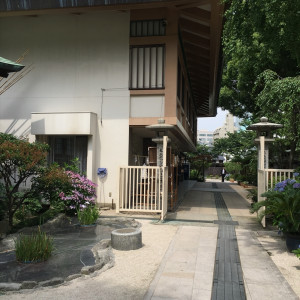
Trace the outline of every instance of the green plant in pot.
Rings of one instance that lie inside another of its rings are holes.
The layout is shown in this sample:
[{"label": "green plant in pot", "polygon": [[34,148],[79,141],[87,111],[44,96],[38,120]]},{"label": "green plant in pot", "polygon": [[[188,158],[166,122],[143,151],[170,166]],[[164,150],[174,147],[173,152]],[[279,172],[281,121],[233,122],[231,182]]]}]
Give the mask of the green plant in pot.
[{"label": "green plant in pot", "polygon": [[80,225],[84,226],[88,225],[92,225],[96,224],[96,222],[99,216],[99,210],[96,206],[92,205],[84,206],[84,205],[79,209],[77,210],[77,214]]},{"label": "green plant in pot", "polygon": [[294,179],[287,179],[283,181],[276,184],[274,189],[267,192],[261,195],[267,198],[263,201],[261,201],[254,204],[251,211],[254,212],[258,212],[261,207],[265,206],[265,211],[261,214],[265,215],[269,215],[273,217],[273,224],[278,226],[279,230],[285,234],[287,247],[290,251],[294,250],[298,248],[300,244],[300,190],[299,173],[294,173]]}]

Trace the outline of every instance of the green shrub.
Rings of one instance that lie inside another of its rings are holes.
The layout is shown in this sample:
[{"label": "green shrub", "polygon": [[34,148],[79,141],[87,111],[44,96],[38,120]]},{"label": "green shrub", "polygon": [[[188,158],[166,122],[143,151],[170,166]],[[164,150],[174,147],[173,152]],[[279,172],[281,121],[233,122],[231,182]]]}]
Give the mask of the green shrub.
[{"label": "green shrub", "polygon": [[27,198],[29,199],[25,199],[23,203],[16,211],[14,217],[21,222],[23,222],[28,218],[33,217],[31,216],[36,216],[42,208],[42,205],[39,199],[33,198]]},{"label": "green shrub", "polygon": [[248,190],[249,194],[247,195],[247,199],[249,199],[254,203],[256,203],[258,199],[257,191],[256,187],[255,189],[252,189]]},{"label": "green shrub", "polygon": [[295,172],[295,179],[287,179],[275,185],[274,189],[270,190],[266,192],[261,195],[262,197],[266,197],[266,199],[258,202],[253,205],[251,212],[259,212],[261,207],[265,206],[265,210],[262,212],[261,216],[267,215],[272,216],[273,220],[273,225],[277,225],[280,230],[284,232],[295,233],[300,233],[300,177],[298,172],[297,176]]},{"label": "green shrub", "polygon": [[235,180],[238,181],[242,181],[243,178],[241,174],[235,174],[234,177]]},{"label": "green shrub", "polygon": [[20,234],[20,235],[15,242],[15,247],[16,257],[18,261],[23,262],[38,262],[47,260],[51,255],[54,248],[53,245],[53,238],[40,230],[39,226],[38,232],[27,235]]},{"label": "green shrub", "polygon": [[95,224],[99,216],[99,210],[94,206],[90,205],[80,210],[77,210],[78,219],[80,224],[83,225],[88,225]]},{"label": "green shrub", "polygon": [[49,220],[52,219],[60,213],[61,211],[56,209],[55,207],[53,208],[50,207],[48,210],[37,215],[34,215],[30,217],[28,215],[25,219],[25,217],[21,220],[17,218],[18,214],[16,214],[16,218],[14,218],[14,226],[11,232],[15,232],[22,228],[27,227],[43,225],[45,223]]},{"label": "green shrub", "polygon": [[240,172],[242,168],[242,167],[241,163],[235,162],[226,162],[228,163],[224,163],[225,168],[227,173],[231,174],[232,176],[236,175],[241,173]]},{"label": "green shrub", "polygon": [[61,211],[61,212],[65,210],[65,204],[58,195],[62,192],[66,192],[72,188],[72,184],[70,179],[62,167],[55,163],[44,169],[41,173],[40,176],[33,179],[33,185],[36,197],[40,197],[47,201],[57,210]]},{"label": "green shrub", "polygon": [[300,248],[297,249],[292,251],[300,260]]}]

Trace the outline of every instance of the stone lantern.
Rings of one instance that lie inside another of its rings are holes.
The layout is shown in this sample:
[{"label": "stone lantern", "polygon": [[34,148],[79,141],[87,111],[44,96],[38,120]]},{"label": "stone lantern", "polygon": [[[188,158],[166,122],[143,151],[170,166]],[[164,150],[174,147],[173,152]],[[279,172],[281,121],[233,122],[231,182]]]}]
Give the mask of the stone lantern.
[{"label": "stone lantern", "polygon": [[262,117],[259,123],[253,124],[247,127],[247,130],[255,130],[257,134],[255,141],[259,143],[258,152],[258,169],[262,170],[270,168],[269,167],[269,143],[274,141],[272,130],[283,127],[283,125],[281,124],[272,123],[268,122],[268,118],[264,117]]},{"label": "stone lantern", "polygon": [[[274,141],[272,130],[283,127],[283,125],[281,124],[269,123],[267,117],[262,117],[259,123],[253,124],[247,127],[247,130],[255,130],[257,134],[255,141],[259,143],[258,152],[258,171],[257,175],[258,181],[258,201],[262,201],[263,199],[261,195],[263,193],[266,191],[266,186],[264,170],[269,168],[269,143]],[[266,220],[264,216],[261,221],[262,226],[265,227],[266,225]],[[263,207],[260,209],[264,210],[265,208]]]},{"label": "stone lantern", "polygon": [[145,127],[156,132],[156,137],[151,140],[157,144],[157,166],[166,166],[166,158],[167,144],[171,142],[171,140],[167,135],[168,130],[172,129],[175,125],[165,124],[165,119],[158,119],[158,123],[151,125]]}]

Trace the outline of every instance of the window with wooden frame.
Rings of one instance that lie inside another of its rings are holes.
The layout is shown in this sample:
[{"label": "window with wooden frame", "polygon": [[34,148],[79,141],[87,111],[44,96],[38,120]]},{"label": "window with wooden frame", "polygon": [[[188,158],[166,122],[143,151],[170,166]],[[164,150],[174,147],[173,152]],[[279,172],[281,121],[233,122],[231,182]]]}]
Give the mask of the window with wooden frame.
[{"label": "window with wooden frame", "polygon": [[130,46],[130,81],[129,83],[130,89],[160,89],[164,88],[164,81],[165,73],[164,75],[165,61],[165,45],[145,45],[141,46]]},{"label": "window with wooden frame", "polygon": [[166,20],[160,19],[156,20],[147,20],[131,21],[130,24],[130,36],[133,37],[139,37],[160,36],[165,36],[166,34]]}]

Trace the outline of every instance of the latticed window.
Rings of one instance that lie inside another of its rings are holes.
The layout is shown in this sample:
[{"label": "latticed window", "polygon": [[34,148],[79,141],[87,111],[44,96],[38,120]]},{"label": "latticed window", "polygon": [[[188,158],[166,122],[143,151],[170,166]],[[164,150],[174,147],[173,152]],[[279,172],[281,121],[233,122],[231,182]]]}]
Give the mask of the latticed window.
[{"label": "latticed window", "polygon": [[133,37],[137,37],[156,36],[162,36],[166,35],[166,21],[164,20],[142,20],[140,21],[131,21],[130,26],[130,36]]},{"label": "latticed window", "polygon": [[154,45],[148,46],[131,46],[130,51],[130,89],[159,89],[164,88],[164,76],[165,54],[165,45]]}]

